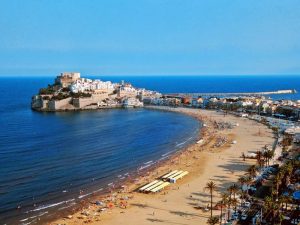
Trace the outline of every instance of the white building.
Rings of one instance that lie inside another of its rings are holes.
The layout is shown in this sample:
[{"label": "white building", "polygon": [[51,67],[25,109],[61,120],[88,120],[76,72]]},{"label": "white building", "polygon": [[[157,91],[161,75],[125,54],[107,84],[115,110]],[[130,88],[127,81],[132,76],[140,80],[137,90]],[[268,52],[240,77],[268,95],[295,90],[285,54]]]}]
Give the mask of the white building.
[{"label": "white building", "polygon": [[123,100],[123,107],[127,108],[130,107],[143,107],[143,103],[141,102],[136,98],[127,98]]},{"label": "white building", "polygon": [[82,78],[77,80],[70,86],[70,90],[74,93],[89,91],[102,90],[106,91],[107,92],[112,92],[115,90],[116,84],[114,84],[109,81],[104,82],[100,80],[96,80],[86,79]]}]

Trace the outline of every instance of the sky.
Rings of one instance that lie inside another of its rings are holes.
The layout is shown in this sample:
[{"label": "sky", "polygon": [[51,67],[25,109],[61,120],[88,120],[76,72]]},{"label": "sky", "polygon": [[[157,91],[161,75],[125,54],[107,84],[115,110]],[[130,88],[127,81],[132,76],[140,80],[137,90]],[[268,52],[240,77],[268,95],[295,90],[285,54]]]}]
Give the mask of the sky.
[{"label": "sky", "polygon": [[87,75],[229,75],[300,74],[300,0],[186,0],[25,0],[0,0],[0,75],[55,75],[64,71],[77,71]]}]

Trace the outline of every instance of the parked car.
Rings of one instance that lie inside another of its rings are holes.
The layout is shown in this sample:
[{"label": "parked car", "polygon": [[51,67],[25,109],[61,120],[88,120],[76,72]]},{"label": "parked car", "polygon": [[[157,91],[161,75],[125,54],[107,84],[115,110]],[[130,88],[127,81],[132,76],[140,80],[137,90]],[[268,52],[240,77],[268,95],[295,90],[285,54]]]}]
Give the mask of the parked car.
[{"label": "parked car", "polygon": [[233,220],[237,220],[239,216],[238,213],[233,213],[231,217]]},{"label": "parked car", "polygon": [[246,220],[248,216],[249,215],[244,214],[241,216],[241,220]]},{"label": "parked car", "polygon": [[244,207],[250,208],[251,207],[251,203],[247,201],[242,204]]},{"label": "parked car", "polygon": [[249,188],[250,190],[255,192],[257,189],[255,186],[251,185]]}]

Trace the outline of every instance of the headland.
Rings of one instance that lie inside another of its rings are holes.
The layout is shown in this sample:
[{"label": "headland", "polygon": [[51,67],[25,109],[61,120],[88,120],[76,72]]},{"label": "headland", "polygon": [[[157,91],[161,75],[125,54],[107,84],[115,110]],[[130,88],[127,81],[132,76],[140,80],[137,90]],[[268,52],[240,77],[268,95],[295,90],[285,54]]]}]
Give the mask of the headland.
[{"label": "headland", "polygon": [[94,80],[85,78],[81,78],[80,73],[76,72],[64,72],[56,77],[54,84],[50,84],[45,88],[41,88],[38,94],[32,97],[32,101],[31,106],[33,110],[46,112],[67,111],[102,109],[129,107],[142,107],[143,105],[142,99],[145,97],[150,97],[152,98],[161,97],[161,94],[155,91],[147,90],[143,88],[135,88],[129,83],[122,81],[119,83],[113,83],[109,81]]}]

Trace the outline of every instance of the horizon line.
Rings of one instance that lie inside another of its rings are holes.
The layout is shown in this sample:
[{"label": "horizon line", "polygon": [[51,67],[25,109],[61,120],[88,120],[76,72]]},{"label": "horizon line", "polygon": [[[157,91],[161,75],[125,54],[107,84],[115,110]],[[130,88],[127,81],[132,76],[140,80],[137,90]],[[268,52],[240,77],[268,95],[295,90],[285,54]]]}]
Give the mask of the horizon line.
[{"label": "horizon line", "polygon": [[[112,77],[119,77],[123,76],[132,77],[174,77],[184,76],[188,77],[207,76],[300,76],[300,72],[299,74],[249,74],[90,74],[86,73],[86,74],[79,72],[79,73],[84,76],[95,77],[103,76],[107,77],[111,76]],[[49,74],[39,74],[41,75],[35,74],[0,74],[0,78],[3,77],[7,77],[5,78],[12,77],[55,77],[61,73],[60,71],[59,73],[51,75]],[[79,71],[72,71],[74,72],[78,72]]]}]

